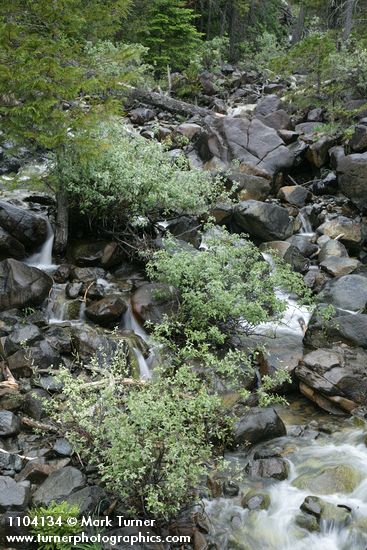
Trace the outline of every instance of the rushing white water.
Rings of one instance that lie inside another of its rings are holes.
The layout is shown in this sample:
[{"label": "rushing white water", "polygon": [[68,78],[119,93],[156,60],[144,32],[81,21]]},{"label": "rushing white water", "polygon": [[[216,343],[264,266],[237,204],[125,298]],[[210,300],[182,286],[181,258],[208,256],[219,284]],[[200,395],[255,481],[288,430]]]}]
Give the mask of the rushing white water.
[{"label": "rushing white water", "polygon": [[47,230],[46,239],[39,251],[35,253],[27,259],[26,263],[31,266],[36,267],[44,271],[54,270],[57,266],[52,263],[52,254],[54,238],[54,233],[51,224],[47,218]]},{"label": "rushing white water", "polygon": [[138,362],[140,374],[141,379],[146,380],[150,379],[152,378],[152,374],[149,368],[147,360],[144,357],[141,351],[137,348],[133,348]]},{"label": "rushing white water", "polygon": [[[130,303],[124,315],[122,327],[126,330],[134,332],[138,336],[145,342],[149,345],[149,336],[137,320],[135,316]],[[134,348],[134,352],[136,356],[139,365],[140,375],[142,379],[148,379],[152,378],[151,366],[153,362],[154,358],[154,352],[151,350],[149,357],[146,360],[143,355],[139,349]]]},{"label": "rushing white water", "polygon": [[57,324],[62,322],[65,320],[66,300],[65,292],[66,284],[54,284],[51,290],[50,294],[48,298],[47,310],[48,324]]},{"label": "rushing white water", "polygon": [[[296,299],[289,295],[287,291],[279,288],[275,293],[276,297],[286,303],[287,307],[280,320],[273,321],[261,324],[256,326],[255,333],[257,335],[265,335],[274,338],[285,334],[289,334],[297,336],[302,340],[311,317],[312,313],[311,309],[299,304]],[[274,261],[270,253],[262,253],[264,259],[268,262],[273,270],[275,267]]]},{"label": "rushing white water", "polygon": [[[365,434],[363,430],[349,427],[329,436],[322,436],[315,440],[295,437],[284,438],[271,442],[271,448],[278,444],[287,450],[285,455],[290,465],[289,479],[283,481],[267,480],[263,482],[259,480],[248,481],[244,478],[240,485],[242,494],[253,488],[270,496],[270,505],[268,510],[249,511],[242,508],[240,504],[241,496],[233,499],[220,498],[205,501],[205,509],[212,527],[212,537],[222,550],[366,550],[367,546],[367,450],[364,440]],[[306,473],[320,473],[326,468],[347,464],[357,472],[360,480],[354,490],[347,494],[340,493],[322,494],[321,487],[319,492],[299,489],[292,485],[295,478]],[[294,520],[300,512],[300,506],[308,495],[318,496],[325,501],[335,505],[347,506],[352,510],[350,524],[342,527],[329,522],[320,522],[320,532],[310,532],[298,526]],[[245,465],[243,453],[231,456],[233,468],[242,469]]]},{"label": "rushing white water", "polygon": [[304,210],[300,210],[299,213],[299,217],[301,221],[301,229],[299,233],[305,236],[309,236],[310,237],[314,235],[314,232],[311,223],[307,214]]}]

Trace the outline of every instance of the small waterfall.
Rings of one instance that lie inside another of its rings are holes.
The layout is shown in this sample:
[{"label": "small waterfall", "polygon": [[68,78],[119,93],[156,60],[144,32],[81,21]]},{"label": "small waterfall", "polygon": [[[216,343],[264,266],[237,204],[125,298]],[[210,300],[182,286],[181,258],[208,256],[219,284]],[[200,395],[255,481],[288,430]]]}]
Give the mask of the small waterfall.
[{"label": "small waterfall", "polygon": [[152,378],[152,374],[149,368],[148,363],[139,349],[134,347],[133,349],[137,359],[139,367],[140,375],[141,379],[146,380],[150,379]]},{"label": "small waterfall", "polygon": [[314,232],[310,221],[305,209],[303,209],[299,211],[299,216],[301,223],[301,228],[299,233],[306,236],[313,236]]},{"label": "small waterfall", "polygon": [[[309,308],[299,305],[295,299],[289,297],[289,293],[282,289],[278,289],[275,293],[277,298],[287,303],[287,307],[280,320],[267,322],[256,326],[255,331],[255,335],[265,335],[274,338],[286,334],[291,334],[298,337],[303,340],[304,334],[310,320],[312,312]],[[272,270],[275,268],[275,263],[270,253],[262,253],[263,257],[269,264]]]},{"label": "small waterfall", "polygon": [[66,302],[66,297],[65,292],[66,284],[54,284],[48,299],[47,312],[48,324],[56,324],[64,322],[65,318]]},{"label": "small waterfall", "polygon": [[149,339],[148,335],[141,325],[138,322],[132,310],[131,304],[129,302],[128,308],[124,314],[123,323],[123,328],[127,330],[131,331],[141,337],[144,342],[149,343]]},{"label": "small waterfall", "polygon": [[51,224],[47,218],[47,230],[46,239],[40,250],[28,258],[26,263],[31,266],[36,267],[44,271],[50,270],[56,267],[52,262],[52,254],[54,238],[54,233]]},{"label": "small waterfall", "polygon": [[[149,337],[143,328],[138,322],[133,312],[132,307],[130,302],[124,315],[122,327],[126,330],[134,332],[137,335],[145,342],[149,344]],[[140,373],[142,379],[151,379],[152,373],[150,367],[152,365],[154,358],[154,352],[151,350],[148,358],[146,360],[140,350],[134,347],[134,352],[136,356],[138,362]]]}]

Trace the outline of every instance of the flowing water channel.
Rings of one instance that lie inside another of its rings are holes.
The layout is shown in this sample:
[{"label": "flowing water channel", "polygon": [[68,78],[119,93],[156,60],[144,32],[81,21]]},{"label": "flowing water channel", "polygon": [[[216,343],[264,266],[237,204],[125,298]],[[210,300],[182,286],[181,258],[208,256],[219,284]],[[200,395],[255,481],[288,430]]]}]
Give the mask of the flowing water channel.
[{"label": "flowing water channel", "polygon": [[[203,502],[212,530],[211,536],[221,550],[367,550],[367,462],[366,429],[354,426],[350,419],[335,420],[299,397],[286,409],[279,409],[278,413],[286,423],[288,435],[257,446],[250,453],[238,452],[226,456],[232,470],[239,480],[240,494],[235,498],[219,498]],[[318,531],[311,532],[299,526],[296,519],[300,512],[300,507],[307,496],[318,496],[326,502],[351,511],[347,521],[342,524],[332,520],[321,520]],[[264,454],[264,450],[284,457],[290,467],[287,480],[251,479],[241,475],[247,463],[256,452]],[[267,510],[248,510],[241,507],[241,497],[251,489],[268,496],[271,501]],[[348,491],[340,489],[343,483],[336,483],[338,490],[333,490],[332,484],[325,488],[322,476],[327,469],[335,470],[338,466],[347,467],[351,475],[344,482],[348,487]],[[320,480],[318,485],[314,483],[311,489],[298,489],[293,483],[301,476],[310,476]],[[300,426],[308,424],[313,419],[321,433],[311,428],[300,435]],[[303,409],[301,414],[293,409],[301,405]]]},{"label": "flowing water channel", "polygon": [[[238,481],[240,492],[238,497],[210,499],[203,502],[211,526],[211,536],[219,550],[367,550],[367,461],[366,432],[362,427],[355,427],[350,420],[333,418],[316,409],[304,399],[298,397],[289,408],[279,409],[279,413],[287,426],[287,436],[256,447],[249,453],[238,451],[226,456],[230,465],[229,469]],[[305,498],[310,495],[319,496],[326,502],[351,509],[351,514],[347,524],[340,525],[332,521],[321,521],[317,532],[310,532],[296,524],[296,517]],[[322,473],[325,469],[347,464],[357,479],[352,491],[329,491],[326,495],[323,491],[299,489],[293,483],[299,476]],[[258,327],[258,334],[271,334],[274,339],[286,334],[294,335],[301,342],[311,313],[300,305],[283,290],[278,290],[279,298],[287,300],[287,310],[281,322],[271,323]],[[270,479],[251,479],[243,473],[245,466],[259,449],[285,458],[289,468],[288,478],[282,481]],[[84,315],[85,303],[81,303],[78,320],[67,320],[66,284],[54,284],[49,297],[47,309],[49,324],[65,323],[82,324],[87,322]],[[49,223],[46,241],[39,251],[28,259],[27,263],[48,272],[51,276],[57,267],[52,260],[53,231]],[[269,509],[248,511],[241,506],[241,497],[250,489],[259,490],[270,498]],[[120,329],[134,333],[150,346],[149,337],[135,317],[130,304],[122,319]],[[146,360],[138,347],[134,348],[142,379],[151,378],[154,353]],[[306,430],[300,437],[301,426],[309,424],[312,420],[317,422],[317,430]],[[97,283],[109,287],[114,291],[119,287],[101,278]],[[303,224],[303,234],[312,235],[305,217]]]}]

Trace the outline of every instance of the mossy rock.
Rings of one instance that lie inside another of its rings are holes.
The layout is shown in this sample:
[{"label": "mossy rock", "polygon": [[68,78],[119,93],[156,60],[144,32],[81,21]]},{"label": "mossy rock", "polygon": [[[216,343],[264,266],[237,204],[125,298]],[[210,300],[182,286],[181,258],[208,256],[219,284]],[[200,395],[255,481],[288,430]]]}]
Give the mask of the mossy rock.
[{"label": "mossy rock", "polygon": [[355,489],[361,480],[361,476],[352,466],[346,465],[340,465],[338,466],[326,468],[319,472],[302,474],[293,481],[292,485],[303,490],[308,490],[317,494],[350,493]]},{"label": "mossy rock", "polygon": [[267,510],[270,506],[270,497],[268,494],[256,491],[257,490],[251,490],[246,493],[243,497],[241,501],[241,507],[251,510]]}]

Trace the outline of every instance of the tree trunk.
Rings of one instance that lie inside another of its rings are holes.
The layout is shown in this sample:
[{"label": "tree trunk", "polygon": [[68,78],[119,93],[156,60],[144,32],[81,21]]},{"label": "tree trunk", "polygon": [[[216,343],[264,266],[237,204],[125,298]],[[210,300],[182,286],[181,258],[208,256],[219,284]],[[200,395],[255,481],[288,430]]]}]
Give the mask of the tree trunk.
[{"label": "tree trunk", "polygon": [[294,45],[298,43],[302,38],[304,30],[305,18],[305,8],[304,4],[301,4],[299,14],[295,25],[292,33],[292,37],[291,44]]},{"label": "tree trunk", "polygon": [[54,253],[58,256],[63,256],[66,250],[68,239],[69,217],[68,197],[66,190],[59,190],[56,194],[57,211],[54,244]]},{"label": "tree trunk", "polygon": [[202,117],[204,118],[209,115],[213,115],[212,111],[198,106],[181,101],[175,99],[159,93],[142,90],[135,88],[131,88],[131,97],[143,103],[155,106],[161,109],[191,117],[196,116]]},{"label": "tree trunk", "polygon": [[343,35],[342,39],[345,44],[349,39],[352,30],[353,24],[353,14],[356,0],[346,0],[344,19],[344,26]]},{"label": "tree trunk", "polygon": [[231,62],[235,61],[236,48],[237,28],[238,21],[237,20],[238,16],[236,7],[233,2],[231,6],[230,19],[230,35],[229,58]]}]

